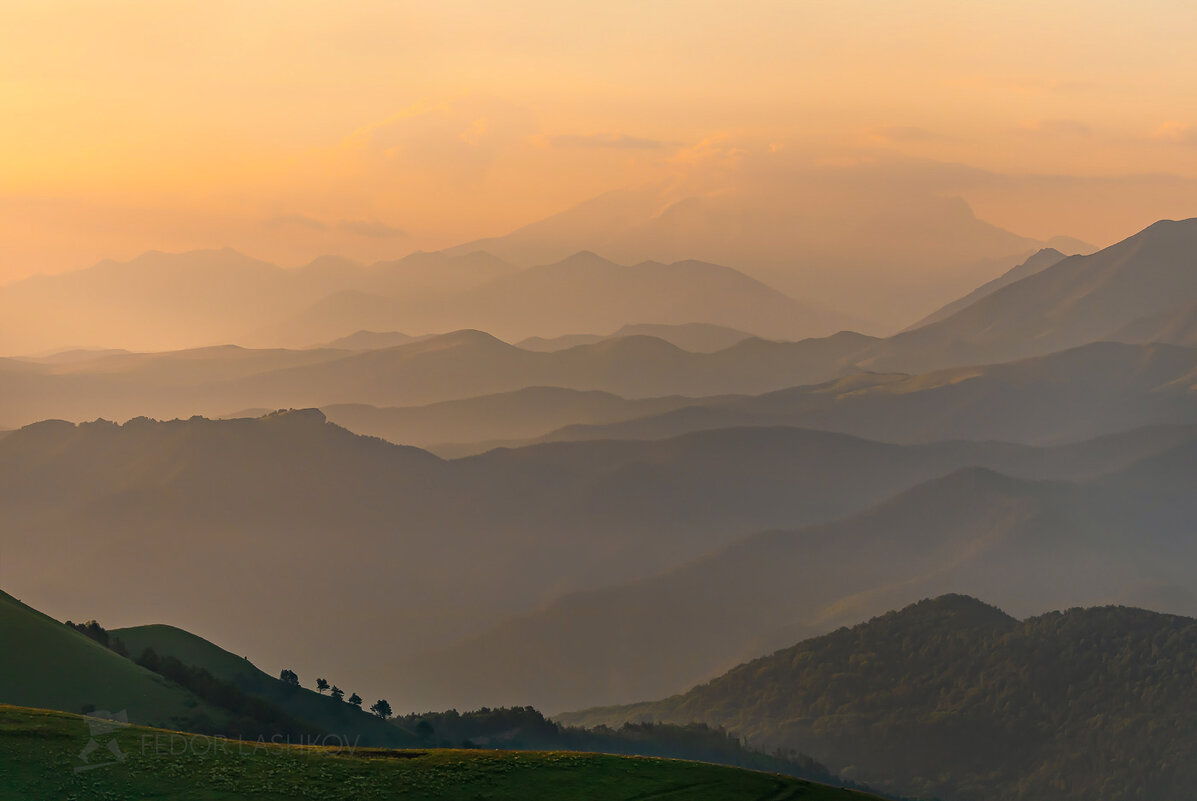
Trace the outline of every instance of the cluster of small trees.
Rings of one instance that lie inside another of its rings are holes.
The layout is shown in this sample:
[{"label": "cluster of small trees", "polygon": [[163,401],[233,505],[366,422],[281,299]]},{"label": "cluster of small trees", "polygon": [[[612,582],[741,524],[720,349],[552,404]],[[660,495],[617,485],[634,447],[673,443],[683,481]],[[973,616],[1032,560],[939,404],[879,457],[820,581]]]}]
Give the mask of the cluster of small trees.
[{"label": "cluster of small trees", "polygon": [[107,648],[122,656],[130,657],[125,645],[121,639],[110,635],[108,631],[93,619],[84,624],[76,624],[69,620],[65,624]]},{"label": "cluster of small trees", "polygon": [[[345,701],[361,710],[364,700],[355,692],[346,700],[344,691],[335,685],[331,685],[325,678],[316,678],[316,691],[321,694],[328,692],[333,699],[339,702]],[[386,700],[380,698],[368,710],[384,720],[392,716],[392,708]],[[279,678],[284,684],[295,687],[301,686],[297,675],[293,670],[285,669],[280,672]]]}]

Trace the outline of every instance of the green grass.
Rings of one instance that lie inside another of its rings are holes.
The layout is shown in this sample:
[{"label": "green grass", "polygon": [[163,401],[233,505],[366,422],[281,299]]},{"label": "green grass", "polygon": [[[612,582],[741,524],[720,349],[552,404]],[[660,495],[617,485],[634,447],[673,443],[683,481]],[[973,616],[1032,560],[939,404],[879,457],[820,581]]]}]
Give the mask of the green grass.
[{"label": "green grass", "polygon": [[202,710],[219,719],[223,713],[207,709],[182,688],[118,655],[70,628],[0,592],[0,701],[27,706],[82,711],[85,705],[100,709],[127,710],[131,720],[169,726]]},{"label": "green grass", "polygon": [[109,630],[110,635],[121,639],[125,644],[131,657],[135,658],[146,648],[153,648],[160,656],[173,656],[186,665],[205,669],[214,676],[223,680],[236,682],[238,678],[251,678],[257,680],[271,679],[245,658],[231,653],[195,634],[173,626],[157,624]]},{"label": "green grass", "polygon": [[[392,799],[527,801],[538,799],[585,801],[672,799],[679,801],[716,801],[735,799],[750,801],[867,801],[868,796],[784,777],[700,763],[567,752],[517,752],[446,750],[398,751],[287,746],[229,742],[141,727],[121,727],[95,736],[99,748],[84,762],[79,755],[92,737],[87,719],[77,715],[0,705],[0,796],[4,801],[168,799],[182,801],[215,801],[227,799],[360,801]],[[125,758],[118,761],[106,747],[114,739]]]}]

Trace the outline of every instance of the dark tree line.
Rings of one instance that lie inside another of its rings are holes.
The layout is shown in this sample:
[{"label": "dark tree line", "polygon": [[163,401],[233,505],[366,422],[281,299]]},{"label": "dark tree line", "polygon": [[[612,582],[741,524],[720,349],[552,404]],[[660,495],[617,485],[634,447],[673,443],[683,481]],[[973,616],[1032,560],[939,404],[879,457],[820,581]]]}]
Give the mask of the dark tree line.
[{"label": "dark tree line", "polygon": [[65,624],[107,648],[122,656],[129,657],[126,646],[120,638],[114,637],[94,620],[89,621],[84,624],[77,624],[68,620]]},{"label": "dark tree line", "polygon": [[[335,685],[331,685],[325,678],[316,678],[316,691],[322,695],[327,691],[332,699],[338,702],[345,701],[356,708],[361,709],[364,700],[355,692],[346,701],[344,691]],[[388,701],[380,698],[369,710],[384,720],[392,716],[392,711]],[[301,686],[297,674],[289,669],[285,669],[280,672],[279,679],[284,685],[297,688]]]},{"label": "dark tree line", "polygon": [[218,726],[201,715],[190,722],[191,730],[206,734],[218,734],[245,739],[269,738],[276,736],[286,736],[296,738],[317,736],[322,733],[319,729],[296,719],[279,706],[261,698],[246,693],[230,682],[215,677],[207,670],[187,665],[172,656],[160,656],[151,648],[146,648],[134,661],[138,664],[185,688],[198,698],[232,714],[228,725]]}]

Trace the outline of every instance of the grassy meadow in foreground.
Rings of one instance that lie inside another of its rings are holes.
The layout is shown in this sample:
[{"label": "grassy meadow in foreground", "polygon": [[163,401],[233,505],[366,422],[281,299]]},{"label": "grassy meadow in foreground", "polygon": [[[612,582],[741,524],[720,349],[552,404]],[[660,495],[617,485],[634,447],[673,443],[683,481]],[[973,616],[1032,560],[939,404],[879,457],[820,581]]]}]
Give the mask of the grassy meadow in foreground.
[{"label": "grassy meadow in foreground", "polygon": [[473,750],[394,750],[283,746],[224,741],[144,727],[107,725],[105,721],[57,712],[0,705],[0,797],[8,801],[115,799],[176,799],[192,801],[215,799],[424,799],[618,799],[683,798],[692,801],[735,799],[834,801],[869,798],[861,794],[779,776],[692,762],[564,752],[508,752]]}]

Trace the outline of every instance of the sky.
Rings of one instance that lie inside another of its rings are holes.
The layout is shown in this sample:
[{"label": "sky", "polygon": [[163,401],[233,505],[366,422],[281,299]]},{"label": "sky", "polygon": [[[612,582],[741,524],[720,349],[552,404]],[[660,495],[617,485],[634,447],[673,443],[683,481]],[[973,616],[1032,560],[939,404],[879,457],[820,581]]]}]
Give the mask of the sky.
[{"label": "sky", "polygon": [[550,1],[466,2],[207,0],[4,0],[0,13],[0,281],[88,266],[103,257],[129,258],[146,250],[229,246],[291,266],[328,251],[370,261],[508,232],[606,191],[664,181],[697,181],[718,192],[710,154],[748,153],[811,165],[902,163],[940,175],[943,165],[965,165],[988,178],[955,188],[982,218],[1026,236],[1070,235],[1104,246],[1161,217],[1197,216],[1197,3],[1174,2],[916,0]]}]

